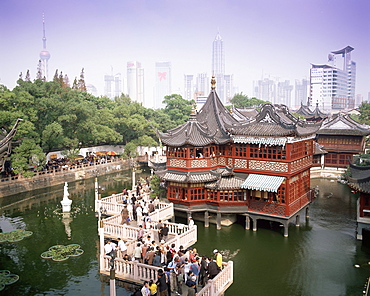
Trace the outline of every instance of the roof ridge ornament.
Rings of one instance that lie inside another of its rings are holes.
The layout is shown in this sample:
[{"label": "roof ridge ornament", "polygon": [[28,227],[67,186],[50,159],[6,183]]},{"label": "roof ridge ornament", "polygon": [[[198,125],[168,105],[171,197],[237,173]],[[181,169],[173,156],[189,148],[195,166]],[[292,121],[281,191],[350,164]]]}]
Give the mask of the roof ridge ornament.
[{"label": "roof ridge ornament", "polygon": [[213,74],[211,81],[211,88],[212,90],[216,88],[216,80],[214,75]]}]

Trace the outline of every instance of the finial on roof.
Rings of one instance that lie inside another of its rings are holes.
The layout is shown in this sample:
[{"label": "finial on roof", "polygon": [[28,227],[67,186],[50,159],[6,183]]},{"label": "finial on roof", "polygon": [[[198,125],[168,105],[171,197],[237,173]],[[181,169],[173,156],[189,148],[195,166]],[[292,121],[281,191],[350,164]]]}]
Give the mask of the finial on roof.
[{"label": "finial on roof", "polygon": [[211,83],[211,89],[215,89],[216,87],[216,81],[215,76],[212,76]]},{"label": "finial on roof", "polygon": [[191,111],[191,115],[196,115],[196,109],[194,105],[193,106]]}]

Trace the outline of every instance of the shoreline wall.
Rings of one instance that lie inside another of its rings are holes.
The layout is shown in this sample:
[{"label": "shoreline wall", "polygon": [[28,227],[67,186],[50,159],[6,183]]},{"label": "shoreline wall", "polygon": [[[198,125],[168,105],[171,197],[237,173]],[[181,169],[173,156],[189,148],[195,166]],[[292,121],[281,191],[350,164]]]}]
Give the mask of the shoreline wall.
[{"label": "shoreline wall", "polygon": [[114,159],[103,163],[96,163],[74,166],[66,168],[60,168],[52,170],[36,172],[38,173],[31,178],[26,178],[22,176],[16,176],[0,179],[0,198],[3,197],[37,189],[58,185],[67,182],[71,182],[95,177],[96,176],[103,175],[124,170],[129,169],[130,165],[130,160]]}]

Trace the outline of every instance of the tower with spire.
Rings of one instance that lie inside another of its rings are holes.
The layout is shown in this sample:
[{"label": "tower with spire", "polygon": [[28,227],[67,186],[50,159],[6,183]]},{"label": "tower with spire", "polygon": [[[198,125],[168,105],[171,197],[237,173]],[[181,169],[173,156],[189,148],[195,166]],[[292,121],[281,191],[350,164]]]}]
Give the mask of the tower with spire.
[{"label": "tower with spire", "polygon": [[40,53],[40,57],[42,77],[44,79],[47,81],[48,79],[48,60],[49,60],[51,55],[50,54],[47,50],[46,47],[46,41],[45,26],[45,22],[44,13],[43,16],[43,39],[42,37],[43,45],[43,49]]}]

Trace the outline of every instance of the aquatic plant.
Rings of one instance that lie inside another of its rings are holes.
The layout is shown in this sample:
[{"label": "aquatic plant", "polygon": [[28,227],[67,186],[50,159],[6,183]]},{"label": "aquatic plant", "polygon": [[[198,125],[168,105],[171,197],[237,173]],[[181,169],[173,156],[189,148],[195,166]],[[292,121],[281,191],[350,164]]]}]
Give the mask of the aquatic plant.
[{"label": "aquatic plant", "polygon": [[6,270],[0,270],[0,291],[1,291],[6,287],[4,286],[9,285],[14,283],[18,281],[19,277],[19,276],[15,274],[11,274],[10,271]]},{"label": "aquatic plant", "polygon": [[80,245],[76,244],[65,245],[56,245],[49,248],[49,250],[42,253],[41,256],[44,259],[51,259],[54,261],[62,261],[66,260],[70,257],[74,257],[82,255],[84,252],[81,248],[80,250]]},{"label": "aquatic plant", "polygon": [[8,232],[0,233],[0,243],[5,242],[17,242],[22,240],[26,237],[30,236],[34,233],[31,231],[26,231],[22,229],[19,229]]}]

